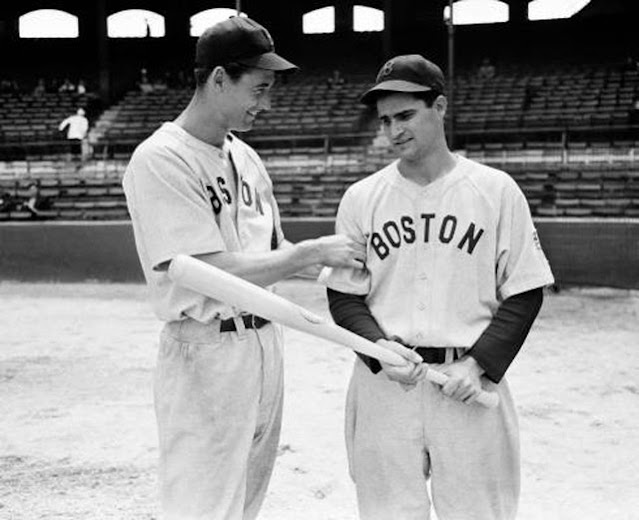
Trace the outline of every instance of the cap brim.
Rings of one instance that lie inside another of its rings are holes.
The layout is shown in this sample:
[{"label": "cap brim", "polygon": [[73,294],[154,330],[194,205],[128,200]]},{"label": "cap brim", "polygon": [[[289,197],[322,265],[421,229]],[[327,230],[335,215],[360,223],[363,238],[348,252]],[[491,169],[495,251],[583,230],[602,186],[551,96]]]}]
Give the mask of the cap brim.
[{"label": "cap brim", "polygon": [[239,63],[249,66],[262,69],[276,71],[280,72],[285,71],[291,71],[298,70],[297,66],[273,52],[269,52],[264,54],[249,58],[238,60]]},{"label": "cap brim", "polygon": [[373,103],[383,92],[405,92],[409,93],[416,92],[426,92],[434,89],[431,87],[403,80],[390,80],[377,84],[366,92],[360,97],[360,101],[364,104],[369,105]]}]

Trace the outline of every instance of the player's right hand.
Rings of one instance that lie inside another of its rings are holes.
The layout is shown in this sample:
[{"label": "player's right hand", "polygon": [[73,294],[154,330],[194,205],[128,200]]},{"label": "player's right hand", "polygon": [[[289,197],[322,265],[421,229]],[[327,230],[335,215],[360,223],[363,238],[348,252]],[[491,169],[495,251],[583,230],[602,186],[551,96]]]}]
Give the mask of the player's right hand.
[{"label": "player's right hand", "polygon": [[382,361],[379,362],[384,372],[390,380],[400,383],[403,386],[413,387],[420,381],[425,374],[427,367],[423,363],[423,359],[414,351],[395,341],[380,339],[376,343],[385,348],[387,348],[400,355],[406,360],[406,364],[401,366],[388,364]]},{"label": "player's right hand", "polygon": [[348,237],[344,235],[328,235],[317,239],[317,243],[319,247],[320,263],[326,266],[333,267],[349,267],[359,269],[364,269],[366,258],[366,250],[364,244],[359,244]]}]

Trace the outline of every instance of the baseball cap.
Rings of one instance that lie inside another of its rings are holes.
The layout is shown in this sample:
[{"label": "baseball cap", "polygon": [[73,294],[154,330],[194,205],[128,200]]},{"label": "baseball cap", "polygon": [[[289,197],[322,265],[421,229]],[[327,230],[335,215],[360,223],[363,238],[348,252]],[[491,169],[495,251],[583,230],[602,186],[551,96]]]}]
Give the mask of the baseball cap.
[{"label": "baseball cap", "polygon": [[295,65],[274,52],[274,42],[268,31],[262,26],[249,18],[235,16],[209,27],[203,32],[196,43],[196,66],[210,68],[232,62],[237,62],[252,67],[276,71],[284,71],[298,69]]},{"label": "baseball cap", "polygon": [[443,93],[445,86],[444,76],[441,70],[437,65],[417,54],[396,56],[384,64],[378,73],[375,85],[361,96],[360,101],[367,105],[373,104],[382,92],[404,92],[411,93],[431,91]]}]

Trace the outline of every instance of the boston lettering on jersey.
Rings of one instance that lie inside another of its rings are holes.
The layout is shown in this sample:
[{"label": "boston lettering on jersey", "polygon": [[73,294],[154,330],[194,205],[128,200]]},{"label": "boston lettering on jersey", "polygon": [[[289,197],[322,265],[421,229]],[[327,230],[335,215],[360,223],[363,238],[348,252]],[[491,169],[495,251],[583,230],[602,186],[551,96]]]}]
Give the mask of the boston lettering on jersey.
[{"label": "boston lettering on jersey", "polygon": [[[466,226],[460,224],[457,217],[453,215],[446,215],[439,222],[435,213],[421,213],[420,218],[424,224],[423,242],[428,243],[434,238],[445,244],[451,243],[461,250],[471,255],[484,233],[484,229],[479,227],[473,222]],[[390,254],[391,248],[398,249],[404,244],[412,244],[418,239],[415,221],[411,216],[401,216],[399,221],[389,220],[382,225],[381,231],[375,231],[371,236],[371,246],[382,261]]]},{"label": "boston lettering on jersey", "polygon": [[[223,202],[228,205],[232,203],[233,198],[230,192],[226,186],[226,178],[219,176],[216,179],[220,191],[222,195],[221,200],[214,188],[208,185],[206,186],[215,216],[221,212]],[[264,216],[264,211],[260,195],[260,193],[241,177],[239,194],[245,206],[249,207],[254,206],[256,211]]]}]

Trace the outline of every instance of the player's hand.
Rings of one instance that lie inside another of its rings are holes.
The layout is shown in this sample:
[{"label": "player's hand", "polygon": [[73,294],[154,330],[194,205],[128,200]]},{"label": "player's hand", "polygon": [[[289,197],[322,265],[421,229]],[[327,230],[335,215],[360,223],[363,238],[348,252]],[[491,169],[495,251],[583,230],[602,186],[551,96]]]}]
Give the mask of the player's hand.
[{"label": "player's hand", "polygon": [[364,244],[359,244],[348,237],[344,235],[328,235],[317,239],[317,244],[319,248],[320,263],[326,266],[333,267],[347,267],[360,269],[364,269],[366,258],[366,249]]},{"label": "player's hand", "polygon": [[420,381],[425,374],[426,370],[426,366],[422,363],[423,359],[414,351],[397,342],[384,339],[380,339],[375,343],[398,354],[404,358],[406,362],[403,366],[393,365],[380,361],[380,364],[384,372],[390,380],[400,383],[405,390],[412,388]]},{"label": "player's hand", "polygon": [[430,365],[435,369],[447,375],[449,379],[441,388],[442,392],[447,396],[467,404],[474,402],[482,389],[480,378],[484,371],[475,360],[472,356],[466,356],[453,362],[439,365]]}]

